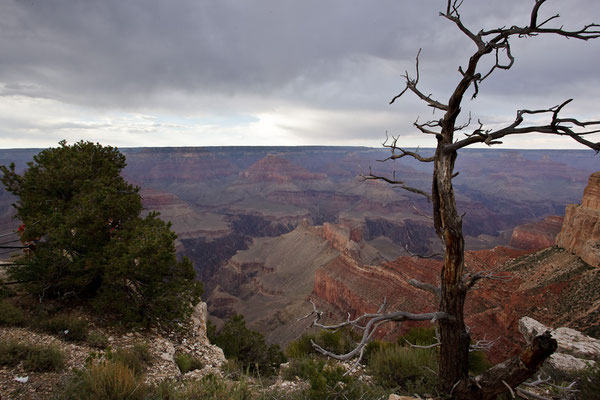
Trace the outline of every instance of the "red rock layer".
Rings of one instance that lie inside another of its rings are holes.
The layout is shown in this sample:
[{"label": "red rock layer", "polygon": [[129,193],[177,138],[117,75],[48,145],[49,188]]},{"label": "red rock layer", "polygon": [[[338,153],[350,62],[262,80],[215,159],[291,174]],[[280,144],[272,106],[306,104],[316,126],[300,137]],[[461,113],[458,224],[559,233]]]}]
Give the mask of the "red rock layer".
[{"label": "red rock layer", "polygon": [[556,244],[574,254],[578,255],[587,263],[595,267],[600,267],[600,171],[592,174],[589,179],[588,184],[584,191],[583,199],[581,205],[571,204],[567,206],[565,218],[562,229],[556,240]]},{"label": "red rock layer", "polygon": [[[438,307],[432,294],[415,288],[406,282],[411,279],[438,285],[442,261],[421,259],[412,257],[400,257],[392,262],[387,262],[377,266],[361,266],[349,257],[342,256],[319,268],[315,273],[314,295],[324,302],[332,305],[341,312],[338,318],[348,311],[353,318],[367,312],[376,312],[386,298],[389,310],[402,310],[412,312],[432,312]],[[472,291],[465,306],[466,320],[474,338],[492,340],[499,338],[490,355],[492,361],[498,361],[519,350],[518,319],[523,316],[533,307],[540,307],[548,302],[547,292],[543,289],[541,295],[530,292],[525,293],[517,289],[524,279],[502,271],[503,267],[509,260],[531,252],[501,247],[489,250],[467,252],[465,261],[467,269],[474,272],[485,270],[512,277],[509,282],[482,281],[480,289]],[[415,323],[404,323],[400,326],[390,323],[379,329],[376,336],[391,338],[404,332]]]},{"label": "red rock layer", "polygon": [[[361,266],[350,257],[342,255],[315,271],[314,295],[321,300],[335,307],[343,313],[350,313],[351,319],[364,313],[376,312],[386,299],[388,310],[400,309],[415,312],[429,312],[434,310],[435,304],[433,295],[419,291],[406,282],[411,278],[428,282],[435,282],[439,274],[439,261],[416,259],[409,257],[401,257],[393,262],[387,262],[377,266]],[[388,324],[381,327],[376,336],[383,337],[391,333],[398,334],[404,329],[395,324]]]},{"label": "red rock layer", "polygon": [[142,203],[145,208],[152,209],[157,209],[163,206],[178,204],[185,204],[184,202],[172,193],[162,192],[149,188],[141,190],[140,194],[142,197]]},{"label": "red rock layer", "polygon": [[545,248],[554,245],[557,236],[560,232],[562,227],[564,218],[560,216],[549,216],[540,221],[517,226],[514,229],[511,236],[509,245],[515,248],[527,250],[535,250]]},{"label": "red rock layer", "polygon": [[244,171],[240,172],[240,176],[255,181],[264,181],[287,182],[301,180],[311,180],[326,179],[326,174],[314,174],[304,168],[295,165],[285,159],[270,154],[252,165]]}]

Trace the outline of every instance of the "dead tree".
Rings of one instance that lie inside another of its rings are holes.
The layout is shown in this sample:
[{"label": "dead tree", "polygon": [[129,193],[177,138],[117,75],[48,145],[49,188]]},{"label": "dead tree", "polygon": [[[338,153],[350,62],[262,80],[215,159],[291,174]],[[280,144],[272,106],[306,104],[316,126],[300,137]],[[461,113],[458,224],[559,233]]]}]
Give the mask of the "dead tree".
[{"label": "dead tree", "polygon": [[[383,180],[418,194],[423,194],[432,201],[434,226],[445,250],[440,287],[411,280],[412,286],[433,292],[439,300],[438,313],[412,314],[398,311],[386,313],[383,307],[378,313],[364,315],[354,320],[349,319],[338,326],[351,325],[364,330],[363,339],[354,351],[345,355],[335,355],[322,351],[335,358],[346,359],[361,354],[366,342],[380,324],[391,321],[414,320],[431,320],[436,322],[439,331],[440,351],[439,375],[442,381],[442,390],[456,399],[490,399],[517,386],[529,378],[556,348],[556,341],[548,335],[539,336],[518,356],[495,366],[480,376],[470,377],[468,373],[468,356],[471,338],[464,321],[464,306],[467,293],[480,279],[494,277],[487,273],[467,274],[464,262],[464,239],[462,231],[462,217],[457,210],[453,181],[458,150],[477,143],[483,143],[489,146],[500,144],[503,137],[533,133],[567,136],[596,151],[600,151],[600,144],[589,139],[599,131],[600,121],[584,121],[559,115],[571,100],[549,108],[517,111],[515,120],[505,128],[494,130],[486,129],[481,121],[471,132],[457,138],[457,133],[466,131],[470,124],[458,125],[457,121],[466,92],[472,87],[474,99],[479,92],[480,85],[498,69],[508,70],[516,63],[511,50],[511,39],[544,35],[555,35],[574,39],[587,40],[600,37],[600,24],[590,24],[574,31],[549,26],[560,16],[554,15],[543,20],[538,19],[539,11],[546,0],[535,0],[526,25],[503,27],[475,32],[464,25],[458,12],[463,0],[448,0],[446,8],[440,15],[455,25],[475,45],[475,50],[464,66],[458,67],[459,81],[447,102],[442,102],[419,90],[419,52],[416,58],[416,72],[414,76],[405,73],[405,88],[391,100],[390,105],[406,93],[411,92],[430,107],[444,113],[440,119],[421,123],[417,120],[414,125],[422,134],[435,135],[437,146],[433,156],[427,157],[400,147],[396,136],[383,144],[391,150],[390,160],[409,157],[421,162],[434,163],[431,194],[407,186],[403,181],[370,173],[365,178]],[[547,123],[543,125],[527,123],[526,116],[547,116]],[[492,57],[492,67],[482,71],[479,63],[487,57]],[[319,314],[316,309],[315,325],[327,327],[319,323]]]}]

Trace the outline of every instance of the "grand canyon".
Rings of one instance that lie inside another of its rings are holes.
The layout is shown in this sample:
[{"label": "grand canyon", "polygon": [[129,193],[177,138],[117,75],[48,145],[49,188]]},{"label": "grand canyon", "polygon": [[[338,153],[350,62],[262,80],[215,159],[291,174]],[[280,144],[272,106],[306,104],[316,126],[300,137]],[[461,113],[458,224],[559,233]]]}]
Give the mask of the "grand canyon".
[{"label": "grand canyon", "polygon": [[[388,308],[417,312],[435,309],[434,296],[409,285],[410,279],[439,284],[441,246],[431,223],[431,205],[424,196],[408,192],[381,181],[363,179],[370,172],[400,178],[419,190],[430,190],[431,166],[402,160],[379,162],[390,154],[384,149],[353,147],[192,147],[188,148],[123,148],[128,165],[123,173],[128,181],[140,186],[145,210],[157,210],[177,234],[178,255],[190,257],[205,288],[204,298],[212,321],[219,326],[230,314],[243,314],[250,328],[260,331],[272,343],[284,344],[306,332],[311,322],[298,319],[312,310],[311,299],[333,320],[375,311],[386,298]],[[527,315],[549,325],[570,326],[597,338],[600,334],[600,293],[592,288],[600,286],[600,177],[597,157],[592,150],[504,150],[468,149],[458,157],[455,183],[459,211],[464,214],[468,268],[471,272],[490,271],[504,279],[481,282],[466,304],[467,320],[474,338],[496,340],[489,357],[496,361],[514,352],[522,340],[517,330],[518,319]],[[38,150],[0,150],[0,164],[16,163],[21,170]],[[0,194],[1,220],[5,232],[16,228],[18,222],[11,218],[14,199],[3,190]],[[378,337],[394,338],[411,324],[381,326]],[[431,153],[432,149],[420,149],[421,154]]]}]

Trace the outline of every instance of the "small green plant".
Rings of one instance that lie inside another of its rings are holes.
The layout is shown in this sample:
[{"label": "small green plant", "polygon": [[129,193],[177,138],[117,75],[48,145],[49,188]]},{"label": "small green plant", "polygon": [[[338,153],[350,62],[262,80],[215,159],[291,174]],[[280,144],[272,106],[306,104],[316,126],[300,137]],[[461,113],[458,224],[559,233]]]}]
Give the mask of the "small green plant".
[{"label": "small green plant", "polygon": [[369,371],[376,383],[389,388],[398,387],[407,392],[423,394],[432,392],[437,384],[437,377],[434,371],[438,370],[437,359],[437,355],[435,349],[420,349],[395,345],[393,346],[385,347],[378,351],[374,352],[370,359],[369,366]]},{"label": "small green plant", "polygon": [[40,346],[23,343],[14,340],[10,340],[5,342],[0,343],[0,365],[14,367],[23,362],[23,368],[28,371],[39,372],[44,372],[57,371],[64,368],[64,354],[55,346]]},{"label": "small green plant", "polygon": [[53,334],[68,341],[85,341],[88,334],[87,322],[85,320],[74,317],[73,315],[58,315],[50,317],[42,317],[34,324],[40,329],[51,334]]},{"label": "small green plant", "polygon": [[108,338],[102,332],[95,330],[90,332],[89,332],[87,336],[86,341],[89,345],[100,349],[105,349],[109,345]]},{"label": "small green plant", "polygon": [[435,344],[437,341],[435,330],[434,328],[426,327],[412,327],[403,335],[398,337],[397,342],[400,346],[406,346],[413,345],[426,346]]},{"label": "small green plant", "polygon": [[93,400],[97,399],[118,400],[141,400],[145,399],[148,392],[148,388],[143,382],[140,376],[135,373],[132,369],[120,362],[111,360],[105,360],[100,362],[92,364],[85,369],[75,371],[59,398],[65,400]]},{"label": "small green plant", "polygon": [[481,351],[470,351],[469,354],[469,372],[474,375],[478,375],[482,373],[488,369],[493,365],[487,358],[485,352]]},{"label": "small green plant", "polygon": [[151,355],[147,344],[137,343],[133,346],[128,348],[120,348],[113,352],[109,351],[106,354],[106,358],[113,361],[118,362],[128,367],[136,374],[140,375],[151,361]]},{"label": "small green plant", "polygon": [[580,391],[580,395],[582,399],[591,400],[600,400],[600,365],[598,362],[593,366],[588,368],[582,372],[577,381],[578,381],[577,387]]},{"label": "small green plant", "polygon": [[200,380],[188,382],[182,387],[176,387],[173,382],[162,383],[155,387],[148,399],[157,400],[204,400],[208,399],[213,400],[258,400],[257,394],[246,381],[232,382],[212,375],[208,375]]},{"label": "small green plant", "polygon": [[263,336],[259,333],[248,329],[245,325],[245,321],[243,315],[233,315],[225,324],[214,340],[214,344],[222,348],[224,353],[227,358],[236,359],[242,369],[252,373],[259,373],[263,376],[268,376],[273,374],[279,369],[279,365],[287,360],[277,345],[267,345]]},{"label": "small green plant", "polygon": [[334,331],[322,330],[316,333],[307,334],[302,336],[298,339],[290,342],[285,351],[287,357],[292,358],[299,358],[304,357],[310,354],[319,354],[312,345],[311,341],[324,348],[335,353],[341,354],[346,353],[352,350],[360,339],[356,332],[349,329],[346,328]]},{"label": "small green plant", "polygon": [[62,370],[65,364],[64,355],[57,346],[32,346],[29,350],[27,355],[23,362],[23,366],[27,371],[42,372],[48,372]]},{"label": "small green plant", "polygon": [[0,342],[0,365],[9,367],[13,367],[19,364],[21,360],[25,358],[28,352],[28,345],[14,340],[9,340]]},{"label": "small green plant", "polygon": [[0,300],[0,325],[14,325],[18,326],[23,325],[26,320],[25,315],[22,310],[6,300]]},{"label": "small green plant", "polygon": [[366,346],[363,354],[362,363],[368,366],[373,354],[385,348],[391,347],[396,344],[388,342],[377,340],[373,340],[368,342]]},{"label": "small green plant", "polygon": [[146,343],[138,342],[132,346],[132,350],[136,352],[143,362],[148,365],[152,363],[152,355],[149,347]]},{"label": "small green plant", "polygon": [[311,387],[297,394],[293,398],[317,400],[322,399],[380,399],[386,397],[390,393],[383,388],[367,384],[351,376],[345,374],[345,369],[331,361],[323,358],[315,358],[309,356],[301,358],[292,359],[288,368],[283,371],[283,378],[290,380],[298,378],[308,381]]},{"label": "small green plant", "polygon": [[190,355],[186,353],[179,352],[175,354],[175,361],[178,367],[182,374],[186,373],[193,370],[202,369],[203,367],[201,360]]},{"label": "small green plant", "polygon": [[299,338],[289,343],[285,350],[285,355],[289,358],[295,359],[304,357],[310,354],[314,354],[315,350],[312,345],[311,340],[316,342],[317,338],[316,334],[305,334]]}]

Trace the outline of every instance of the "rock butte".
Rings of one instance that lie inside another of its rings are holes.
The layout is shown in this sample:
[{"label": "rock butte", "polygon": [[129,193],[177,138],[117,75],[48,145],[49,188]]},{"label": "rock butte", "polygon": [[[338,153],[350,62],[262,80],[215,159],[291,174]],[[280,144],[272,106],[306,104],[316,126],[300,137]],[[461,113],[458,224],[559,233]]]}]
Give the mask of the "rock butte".
[{"label": "rock butte", "polygon": [[591,174],[584,192],[583,199],[581,205],[573,204],[569,204],[566,209],[565,221],[561,231],[556,240],[557,245],[580,257],[585,262],[595,267],[600,267],[600,171]]},{"label": "rock butte", "polygon": [[509,245],[515,248],[527,250],[536,250],[552,246],[555,243],[556,237],[560,232],[563,224],[564,218],[561,216],[548,216],[541,221],[520,225],[514,228],[510,240]]}]

